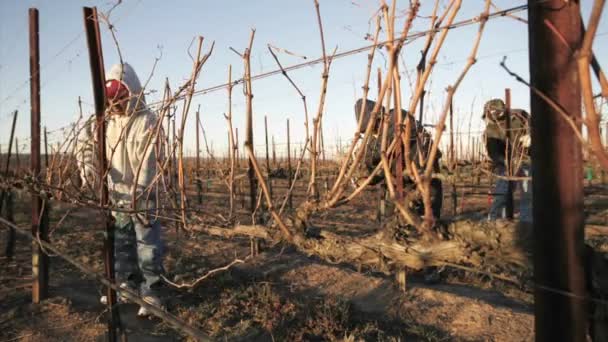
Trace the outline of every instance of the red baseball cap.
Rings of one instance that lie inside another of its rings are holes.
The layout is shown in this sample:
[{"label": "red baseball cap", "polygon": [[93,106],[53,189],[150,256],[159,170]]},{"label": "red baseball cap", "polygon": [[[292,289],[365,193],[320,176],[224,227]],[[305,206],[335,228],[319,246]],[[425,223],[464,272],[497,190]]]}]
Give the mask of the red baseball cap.
[{"label": "red baseball cap", "polygon": [[106,98],[113,101],[129,97],[129,91],[127,86],[122,82],[118,80],[108,80],[106,83]]}]

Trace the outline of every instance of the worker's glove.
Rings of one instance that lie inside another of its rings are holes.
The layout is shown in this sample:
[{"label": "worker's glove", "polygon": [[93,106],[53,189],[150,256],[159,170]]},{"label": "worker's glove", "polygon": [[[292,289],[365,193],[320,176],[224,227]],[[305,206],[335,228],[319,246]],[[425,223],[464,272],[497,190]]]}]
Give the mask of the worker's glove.
[{"label": "worker's glove", "polygon": [[529,134],[528,134],[521,136],[519,140],[520,140],[521,146],[525,148],[529,148],[531,144],[531,138]]}]

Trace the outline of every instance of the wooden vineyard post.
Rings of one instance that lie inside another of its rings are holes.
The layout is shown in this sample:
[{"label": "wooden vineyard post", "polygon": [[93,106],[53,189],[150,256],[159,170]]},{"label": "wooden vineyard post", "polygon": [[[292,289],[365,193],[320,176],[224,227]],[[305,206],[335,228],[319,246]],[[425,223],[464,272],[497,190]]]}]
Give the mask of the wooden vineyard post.
[{"label": "wooden vineyard post", "polygon": [[[38,12],[37,8],[29,8],[29,34],[30,56],[30,92],[31,114],[31,134],[30,167],[31,174],[34,179],[39,180],[41,168],[40,161],[40,83],[39,48],[39,35]],[[38,243],[38,239],[48,241],[48,214],[42,198],[39,194],[32,194],[31,224],[32,234],[35,238],[32,244],[32,302],[39,303],[48,296],[49,259]]]},{"label": "wooden vineyard post", "polygon": [[[101,207],[107,207],[109,203],[107,176],[108,162],[106,158],[106,133],[104,116],[105,112],[105,85],[104,66],[98,16],[96,8],[83,7],[85,29],[89,54],[89,58],[91,73],[95,106],[98,165],[98,188]],[[105,231],[104,252],[105,276],[110,282],[115,283],[114,270],[114,231],[110,212],[106,209],[101,209]],[[116,307],[116,292],[110,287],[106,287],[106,293],[109,316],[108,323],[108,341],[117,341],[117,332],[122,331],[120,323],[119,313]]]},{"label": "wooden vineyard post", "polygon": [[[552,100],[572,118],[580,131],[581,113],[581,89],[577,68],[577,55],[572,53],[581,46],[582,34],[579,1],[548,0],[541,4],[534,0],[528,0],[530,89],[531,104],[532,160],[534,263],[534,305],[536,341],[586,341],[589,315],[585,265],[584,229],[585,221],[583,187],[583,168],[582,147],[573,130],[559,112],[538,95],[535,90]],[[561,36],[556,35],[547,25],[547,21],[559,29]]]}]

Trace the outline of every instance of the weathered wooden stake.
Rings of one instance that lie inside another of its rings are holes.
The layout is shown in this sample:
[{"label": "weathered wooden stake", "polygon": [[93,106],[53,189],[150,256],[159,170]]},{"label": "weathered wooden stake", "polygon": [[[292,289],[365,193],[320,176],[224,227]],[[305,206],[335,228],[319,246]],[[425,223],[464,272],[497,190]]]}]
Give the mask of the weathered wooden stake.
[{"label": "weathered wooden stake", "polygon": [[[97,139],[98,163],[98,185],[100,202],[100,206],[105,207],[109,205],[109,198],[107,178],[107,174],[108,162],[106,158],[106,135],[105,122],[104,118],[106,101],[105,96],[105,85],[104,66],[98,16],[96,8],[84,7],[83,11],[85,28],[88,48],[95,106]],[[115,281],[114,266],[114,229],[109,210],[101,210],[106,236],[104,246],[105,273],[107,278],[113,283]],[[120,322],[119,311],[115,308],[116,300],[116,293],[111,287],[107,287],[106,290],[109,316],[108,323],[108,339],[113,342],[117,340],[117,332],[122,331]]]},{"label": "weathered wooden stake", "polygon": [[[29,8],[29,35],[30,57],[30,87],[31,121],[30,169],[32,178],[39,180],[41,168],[40,161],[40,81],[39,50],[39,38],[38,11],[36,8]],[[32,244],[32,302],[39,303],[48,296],[48,272],[49,262],[48,257],[37,242],[38,239],[48,241],[48,222],[47,211],[43,202],[42,197],[38,194],[32,194],[31,225],[32,235],[37,238]]]},{"label": "weathered wooden stake", "polygon": [[[555,109],[534,92],[534,88],[556,102],[580,127],[581,113],[581,88],[577,70],[577,54],[571,52],[579,49],[582,39],[579,1],[550,0],[540,3],[535,0],[528,0],[529,60],[531,91],[531,99],[532,163],[534,262],[535,341],[586,341],[589,317],[585,265],[584,225],[585,219],[583,196],[583,164],[581,144],[568,124]],[[547,22],[560,29],[561,37],[547,27]]]}]

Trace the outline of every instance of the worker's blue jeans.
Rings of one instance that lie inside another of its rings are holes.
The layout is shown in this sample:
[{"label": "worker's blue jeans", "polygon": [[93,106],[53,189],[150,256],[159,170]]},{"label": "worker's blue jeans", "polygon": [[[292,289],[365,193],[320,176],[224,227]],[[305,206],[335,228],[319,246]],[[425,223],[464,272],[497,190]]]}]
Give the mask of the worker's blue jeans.
[{"label": "worker's blue jeans", "polygon": [[[496,181],[492,202],[488,216],[488,220],[495,220],[501,218],[506,218],[506,196],[508,189],[508,180],[499,177]],[[523,180],[519,181],[512,181],[520,191],[519,221],[532,223],[532,184],[531,180]],[[525,164],[521,166],[517,176],[520,177],[530,177],[530,165]],[[498,176],[505,176],[505,168],[503,165],[496,167],[495,171]]]},{"label": "worker's blue jeans", "polygon": [[160,282],[160,276],[163,272],[162,259],[163,247],[161,237],[161,227],[159,221],[151,221],[145,224],[133,216],[119,214],[115,216],[116,220],[115,229],[115,270],[116,280],[119,284],[125,282],[132,284],[140,283],[139,288],[141,296],[145,296],[153,293],[154,286]]}]

